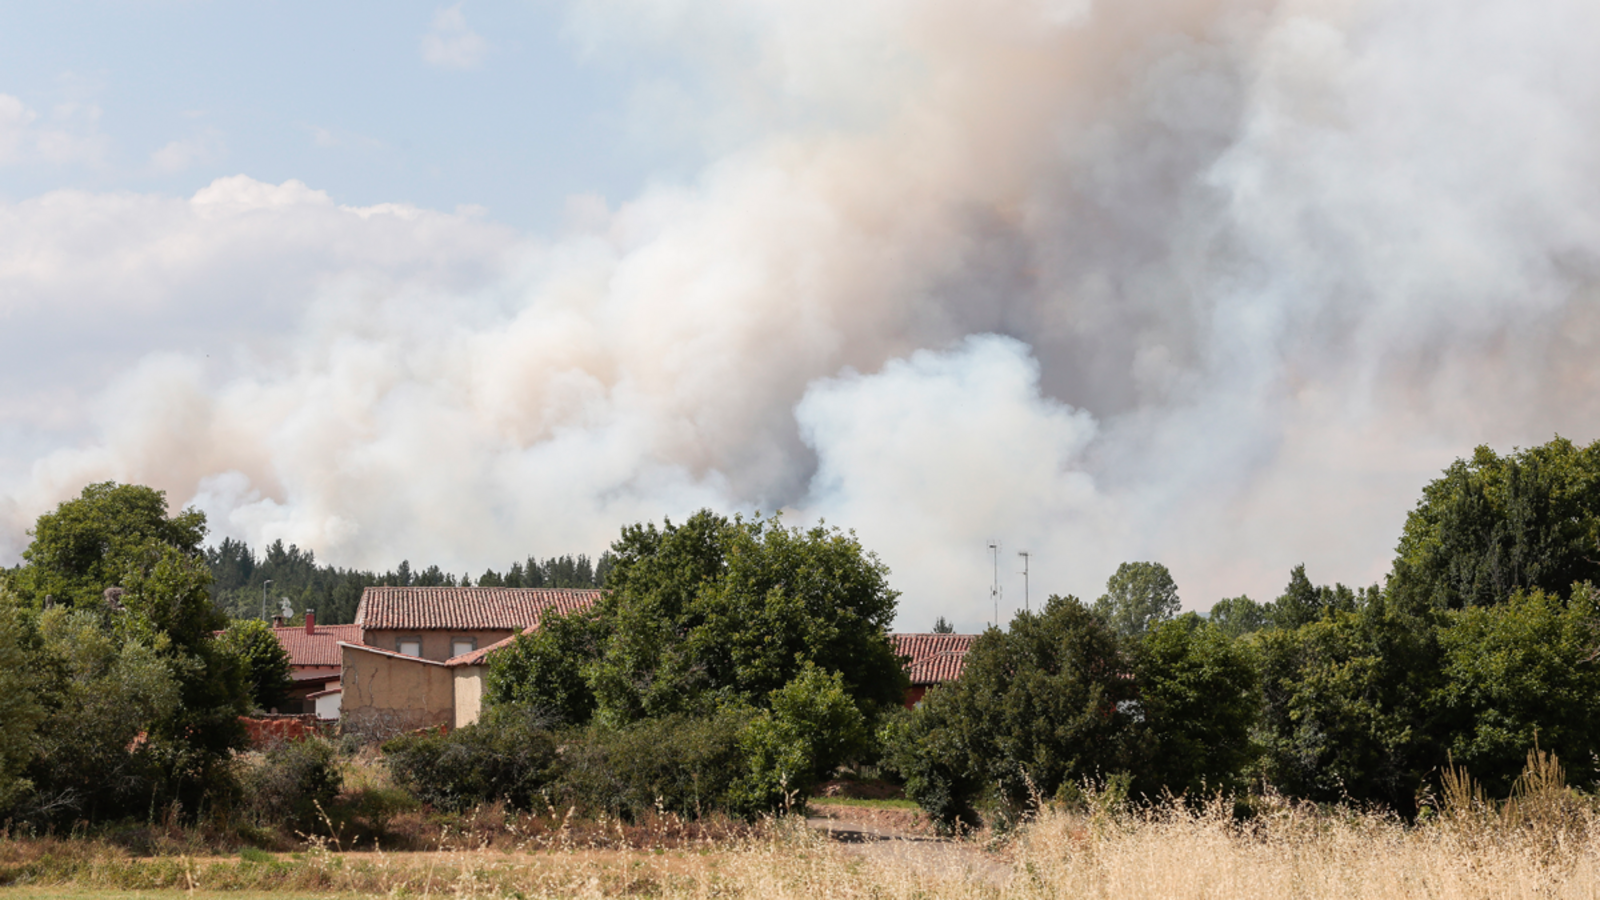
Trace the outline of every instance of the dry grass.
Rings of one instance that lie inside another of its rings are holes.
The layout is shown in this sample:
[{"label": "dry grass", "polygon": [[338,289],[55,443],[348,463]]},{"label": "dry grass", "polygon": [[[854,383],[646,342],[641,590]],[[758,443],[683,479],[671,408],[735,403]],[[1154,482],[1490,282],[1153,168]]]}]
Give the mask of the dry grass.
[{"label": "dry grass", "polygon": [[1600,821],[1592,802],[1562,787],[1554,760],[1535,754],[1512,802],[1490,804],[1466,777],[1452,772],[1434,812],[1418,824],[1344,809],[1321,810],[1268,797],[1255,820],[1237,822],[1222,802],[1198,811],[1179,804],[1130,811],[1103,808],[1095,812],[1046,811],[1001,847],[930,841],[836,843],[790,819],[742,835],[668,840],[647,849],[626,849],[633,841],[603,841],[572,827],[539,837],[509,833],[490,842],[465,830],[433,852],[335,852],[327,848],[251,861],[191,856],[135,858],[107,844],[84,841],[0,841],[0,884],[46,886],[102,892],[148,889],[461,897],[710,897],[821,900],[825,898],[1067,898],[1215,900],[1272,897],[1341,900],[1361,898],[1591,898],[1600,896]]}]

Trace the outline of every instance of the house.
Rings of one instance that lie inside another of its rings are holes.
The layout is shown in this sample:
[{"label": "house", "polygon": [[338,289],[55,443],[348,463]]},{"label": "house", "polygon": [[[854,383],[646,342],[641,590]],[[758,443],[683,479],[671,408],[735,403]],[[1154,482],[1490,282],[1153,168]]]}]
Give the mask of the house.
[{"label": "house", "polygon": [[[564,615],[588,608],[602,596],[599,590],[560,590],[487,587],[374,587],[365,589],[355,618],[365,640],[340,643],[343,729],[377,738],[426,727],[461,727],[477,721],[480,712],[488,657],[523,633],[536,630],[545,615]],[[931,687],[959,677],[966,653],[977,636],[948,634],[890,634],[898,654],[906,657],[911,686],[906,697],[907,708],[914,706]]]},{"label": "house", "polygon": [[286,713],[316,713],[322,719],[339,719],[338,697],[342,667],[341,643],[362,643],[362,633],[359,625],[316,625],[314,610],[307,609],[304,624],[299,626],[283,626],[275,623],[272,632],[289,656],[291,684],[284,708],[278,711]]},{"label": "house", "polygon": [[964,667],[965,656],[978,636],[969,634],[935,633],[901,633],[891,635],[897,654],[908,659],[906,667],[910,682],[905,701],[906,708],[912,708],[920,702],[930,688],[959,678]]},{"label": "house", "polygon": [[588,608],[599,599],[601,591],[478,587],[367,587],[357,608],[356,625],[363,629],[364,642],[341,643],[341,714],[344,730],[377,738],[426,727],[460,727],[478,720],[488,655],[511,642],[519,634],[536,629],[544,615],[562,615]]},{"label": "house", "polygon": [[548,610],[563,615],[592,605],[601,596],[599,590],[543,589],[489,587],[369,587],[364,590],[355,615],[355,625],[364,631],[358,642],[404,655],[442,662],[505,640],[536,624]]}]

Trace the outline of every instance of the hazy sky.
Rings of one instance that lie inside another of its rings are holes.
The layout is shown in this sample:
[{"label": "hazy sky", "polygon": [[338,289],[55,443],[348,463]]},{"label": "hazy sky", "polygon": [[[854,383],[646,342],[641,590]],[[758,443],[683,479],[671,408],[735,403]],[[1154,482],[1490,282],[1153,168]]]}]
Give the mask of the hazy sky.
[{"label": "hazy sky", "polygon": [[1600,8],[1585,0],[983,0],[576,0],[570,3],[118,3],[9,4],[0,52],[0,563],[16,562],[33,518],[97,479],[148,483],[208,512],[214,535],[295,542],[334,563],[387,569],[404,558],[476,574],[525,555],[601,551],[622,524],[710,508],[852,527],[892,568],[905,628],[926,628],[938,614],[973,629],[991,618],[989,540],[1001,541],[1002,618],[1023,601],[1018,550],[1032,552],[1032,594],[1096,594],[1121,560],[1165,561],[1189,609],[1242,593],[1269,600],[1301,561],[1316,582],[1379,580],[1420,486],[1480,442],[1505,450],[1564,435],[1585,443],[1600,436],[1600,297]]}]

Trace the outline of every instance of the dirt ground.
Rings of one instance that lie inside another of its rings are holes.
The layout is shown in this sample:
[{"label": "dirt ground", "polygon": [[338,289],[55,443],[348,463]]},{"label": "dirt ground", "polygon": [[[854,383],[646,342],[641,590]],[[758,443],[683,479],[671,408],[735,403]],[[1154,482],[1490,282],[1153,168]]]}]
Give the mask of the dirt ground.
[{"label": "dirt ground", "polygon": [[883,863],[904,866],[943,876],[967,878],[1002,885],[1010,878],[1012,870],[1008,862],[998,855],[986,852],[974,842],[937,837],[927,816],[918,810],[877,808],[837,805],[813,801],[806,825],[825,833],[848,852]]}]

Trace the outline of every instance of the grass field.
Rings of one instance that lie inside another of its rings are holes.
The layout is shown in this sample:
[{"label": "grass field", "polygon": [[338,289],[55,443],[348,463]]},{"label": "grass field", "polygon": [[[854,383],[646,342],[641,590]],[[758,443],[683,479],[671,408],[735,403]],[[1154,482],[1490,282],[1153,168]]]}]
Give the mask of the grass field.
[{"label": "grass field", "polygon": [[[1446,782],[1443,798],[1417,823],[1343,808],[1321,809],[1270,797],[1258,798],[1253,818],[1235,819],[1231,802],[1198,809],[1180,804],[1131,809],[1108,803],[1082,811],[1048,809],[1007,839],[944,841],[918,834],[903,839],[839,841],[793,817],[734,836],[664,840],[660,845],[606,844],[591,830],[561,841],[478,834],[431,852],[340,852],[314,848],[300,853],[184,854],[138,857],[105,843],[86,840],[32,839],[0,841],[0,880],[5,898],[229,897],[233,900],[371,895],[432,898],[637,897],[922,900],[1012,898],[1211,900],[1302,897],[1306,900],[1479,900],[1600,897],[1600,819],[1593,800],[1564,788],[1556,772],[1529,780],[1509,803],[1487,803],[1467,781]],[[847,813],[871,807],[838,806]]]}]

